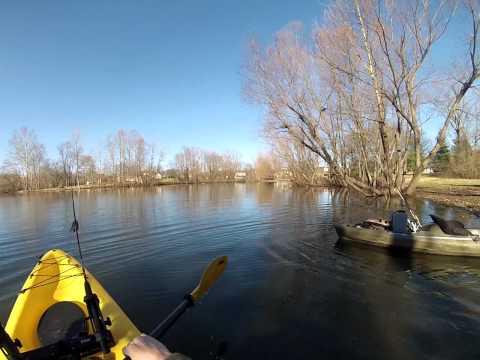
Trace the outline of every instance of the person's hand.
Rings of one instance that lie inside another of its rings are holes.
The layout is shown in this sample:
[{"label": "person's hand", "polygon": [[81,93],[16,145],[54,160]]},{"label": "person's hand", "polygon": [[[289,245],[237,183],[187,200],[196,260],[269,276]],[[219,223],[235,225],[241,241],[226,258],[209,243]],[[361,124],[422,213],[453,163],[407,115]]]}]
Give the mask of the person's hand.
[{"label": "person's hand", "polygon": [[171,354],[167,347],[152,337],[144,334],[142,334],[131,341],[123,350],[124,354],[132,360],[165,360]]}]

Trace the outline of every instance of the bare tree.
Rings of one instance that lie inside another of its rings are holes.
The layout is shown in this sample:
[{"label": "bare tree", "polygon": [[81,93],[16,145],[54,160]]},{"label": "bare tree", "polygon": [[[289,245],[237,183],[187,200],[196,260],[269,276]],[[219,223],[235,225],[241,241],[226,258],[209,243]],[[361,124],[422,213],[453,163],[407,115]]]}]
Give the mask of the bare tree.
[{"label": "bare tree", "polygon": [[[38,142],[34,131],[23,128],[14,133],[10,142],[10,154],[2,170],[1,185],[3,189],[13,189],[22,188],[28,190],[50,187],[100,184],[104,181],[121,185],[130,184],[142,184],[147,185],[156,183],[163,158],[163,152],[157,151],[154,143],[147,143],[142,135],[137,131],[120,129],[115,134],[108,137],[105,144],[106,152],[99,149],[94,156],[85,152],[81,143],[79,133],[75,131],[70,140],[57,145],[58,157],[54,162],[46,159],[44,146]],[[185,147],[176,156],[175,170],[170,172],[176,177],[188,183],[198,183],[202,181],[234,181],[236,172],[242,169],[242,165],[239,154],[231,151],[222,154],[193,147]],[[14,185],[14,181],[22,182]]]},{"label": "bare tree", "polygon": [[117,183],[130,183],[145,184],[150,183],[152,178],[159,171],[163,153],[155,151],[155,145],[147,143],[144,137],[137,130],[125,130],[121,129],[107,138],[107,147],[109,170]]},{"label": "bare tree", "polygon": [[201,150],[193,147],[184,147],[180,153],[176,154],[175,159],[175,166],[181,175],[184,182],[193,182],[198,183],[200,180],[201,171],[202,167],[201,160]]},{"label": "bare tree", "polygon": [[119,162],[116,149],[116,142],[114,137],[110,135],[107,139],[107,149],[108,157],[109,169],[110,173],[113,177],[115,182],[119,182],[119,166],[118,164]]},{"label": "bare tree", "polygon": [[283,165],[283,166],[289,173],[289,177],[292,182],[298,185],[317,185],[325,183],[323,172],[320,172],[321,165],[319,161],[320,158],[303,146],[301,144],[289,141],[285,141],[285,139],[279,139],[272,144],[274,156],[278,158]]},{"label": "bare tree", "polygon": [[201,181],[213,182],[218,181],[233,181],[235,177],[235,173],[241,170],[242,166],[239,154],[231,151],[220,154],[216,152],[192,147],[184,147],[181,152],[176,154],[174,164],[177,174],[179,174],[182,181],[187,182],[192,182],[197,183]]},{"label": "bare tree", "polygon": [[60,163],[63,171],[64,182],[64,186],[70,186],[73,172],[73,154],[70,142],[64,142],[57,147],[60,159]]},{"label": "bare tree", "polygon": [[9,142],[10,149],[8,158],[6,160],[5,167],[14,173],[18,174],[21,178],[23,183],[22,186],[24,190],[40,189],[41,168],[45,158],[45,149],[43,145],[38,142],[36,134],[34,131],[24,127],[14,132]]},{"label": "bare tree", "polygon": [[[426,0],[412,0],[399,2],[364,0],[347,1],[337,0],[327,10],[322,25],[314,29],[314,47],[303,39],[301,28],[298,24],[293,24],[277,34],[274,44],[264,50],[254,42],[246,71],[245,92],[248,98],[265,106],[268,112],[265,124],[266,134],[281,137],[310,151],[329,165],[333,183],[354,188],[366,194],[391,196],[398,188],[409,194],[413,193],[422,173],[429,165],[447,136],[447,131],[461,103],[479,77],[478,34],[479,19],[478,4],[467,0],[465,8],[470,17],[471,34],[467,59],[461,71],[456,71],[456,78],[448,83],[442,82],[438,91],[433,91],[439,79],[426,71],[433,63],[429,56],[431,48],[445,34],[453,9],[448,1],[430,2]],[[433,107],[437,108],[437,116],[444,117],[435,142],[427,154],[422,154],[423,128]],[[409,179],[405,177],[408,155],[413,147],[415,157],[414,175]]]},{"label": "bare tree", "polygon": [[118,178],[120,183],[124,182],[126,174],[126,156],[127,138],[127,134],[123,129],[119,129],[116,134],[114,140],[114,144],[116,151],[116,155],[118,162],[117,178]]},{"label": "bare tree", "polygon": [[221,179],[222,175],[221,173],[223,170],[223,159],[221,155],[215,152],[211,151],[202,151],[203,171],[208,181],[213,181]]},{"label": "bare tree", "polygon": [[96,174],[96,168],[95,161],[91,155],[82,155],[80,158],[80,174],[83,178],[83,183],[89,185],[94,183]]},{"label": "bare tree", "polygon": [[79,131],[75,131],[72,135],[70,142],[71,155],[73,160],[74,170],[76,185],[80,187],[81,165],[81,158],[83,154],[83,147],[80,142],[80,135]]},{"label": "bare tree", "polygon": [[221,160],[221,167],[223,175],[223,180],[233,180],[236,172],[240,171],[242,167],[241,158],[239,154],[232,151],[223,153],[220,158]]},{"label": "bare tree", "polygon": [[258,154],[255,164],[255,174],[257,180],[273,180],[276,172],[280,169],[280,165],[276,159],[272,154]]}]

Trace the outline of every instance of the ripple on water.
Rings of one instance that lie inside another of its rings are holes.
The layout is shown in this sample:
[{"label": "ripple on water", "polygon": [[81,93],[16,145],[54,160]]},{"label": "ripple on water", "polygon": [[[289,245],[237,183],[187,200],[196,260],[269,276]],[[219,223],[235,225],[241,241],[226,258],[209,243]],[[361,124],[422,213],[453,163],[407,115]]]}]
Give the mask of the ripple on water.
[{"label": "ripple on water", "polygon": [[[282,359],[307,358],[319,353],[332,358],[470,358],[478,352],[473,346],[480,331],[478,300],[480,293],[480,265],[478,260],[416,255],[396,258],[384,250],[338,244],[333,223],[356,223],[367,217],[386,217],[398,204],[362,198],[343,192],[333,192],[323,189],[289,189],[250,184],[218,185],[162,187],[152,190],[128,190],[80,193],[77,202],[81,242],[87,266],[112,294],[140,328],[147,329],[155,325],[156,317],[168,312],[184,294],[194,286],[206,264],[214,257],[226,254],[230,258],[226,273],[197,310],[189,312],[166,339],[169,345],[198,358],[206,358],[205,344],[220,338],[232,344],[228,359],[273,357],[278,344],[282,341]],[[72,221],[70,195],[58,193],[0,198],[0,320],[5,320],[18,290],[40,254],[53,247],[63,248],[75,255],[77,251],[69,227]],[[415,205],[423,220],[433,211],[443,216],[465,218],[465,214],[457,210],[447,210],[430,202],[418,200]],[[474,218],[470,224],[479,225]]]}]

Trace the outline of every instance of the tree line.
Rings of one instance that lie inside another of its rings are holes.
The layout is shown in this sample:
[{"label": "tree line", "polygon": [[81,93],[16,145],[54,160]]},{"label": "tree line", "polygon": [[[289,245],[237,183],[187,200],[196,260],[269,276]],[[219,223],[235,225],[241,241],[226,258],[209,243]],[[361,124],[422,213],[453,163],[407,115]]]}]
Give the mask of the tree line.
[{"label": "tree line", "polygon": [[57,145],[57,155],[53,160],[47,157],[45,147],[39,140],[34,130],[26,128],[15,130],[10,139],[8,153],[1,168],[0,187],[3,191],[32,190],[78,186],[143,185],[152,185],[166,181],[184,183],[190,183],[222,181],[233,181],[240,171],[242,180],[255,179],[253,167],[242,164],[239,154],[232,152],[222,153],[191,147],[184,147],[174,158],[173,162],[169,168],[163,169],[164,153],[154,144],[149,142],[136,130],[119,130],[108,136],[103,147],[93,154],[85,151],[79,132],[74,132],[70,139]]},{"label": "tree line", "polygon": [[249,170],[249,168],[244,166],[240,159],[240,155],[234,152],[229,152],[222,154],[212,151],[204,150],[192,147],[184,147],[182,151],[175,155],[175,168],[177,171],[177,176],[181,181],[186,182],[214,181],[235,180],[235,174],[243,170]]},{"label": "tree line", "polygon": [[[273,43],[265,47],[253,40],[245,68],[245,93],[248,99],[263,106],[267,114],[264,123],[265,138],[269,140],[274,151],[297,171],[299,179],[309,184],[319,162],[327,164],[330,172],[330,181],[337,185],[353,188],[367,195],[393,196],[397,189],[409,195],[414,193],[420,177],[438,163],[439,153],[453,130],[453,140],[457,158],[464,159],[462,152],[473,162],[477,161],[478,134],[466,125],[465,117],[479,100],[475,90],[480,74],[480,62],[478,34],[480,23],[480,4],[475,0],[461,2],[417,0],[394,1],[362,0],[333,0],[326,9],[321,23],[314,28],[311,36],[305,36],[301,24],[294,23],[277,33]],[[461,18],[466,41],[456,55],[451,67],[438,66],[431,49],[444,37],[454,17]],[[457,162],[451,161],[453,172],[466,175],[472,164],[465,163],[456,169]],[[427,129],[431,129],[433,122],[439,124],[434,141],[430,143],[426,137]]]}]

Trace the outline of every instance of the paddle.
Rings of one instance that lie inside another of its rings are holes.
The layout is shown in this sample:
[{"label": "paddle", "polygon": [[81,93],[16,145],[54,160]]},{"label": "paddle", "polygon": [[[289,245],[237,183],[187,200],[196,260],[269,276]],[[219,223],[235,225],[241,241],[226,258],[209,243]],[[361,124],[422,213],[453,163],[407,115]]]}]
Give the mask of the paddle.
[{"label": "paddle", "polygon": [[[151,331],[150,336],[160,340],[162,337],[188,308],[194,306],[200,299],[206,295],[209,290],[220,277],[223,273],[226,267],[228,259],[226,255],[215,259],[205,269],[199,282],[195,289],[190,293],[185,296],[183,301],[158,325]],[[127,356],[124,360],[130,359]]]},{"label": "paddle", "polygon": [[195,289],[191,293],[186,295],[183,301],[178,305],[176,309],[172,312],[156,327],[151,331],[150,336],[160,339],[186,310],[191,307],[202,298],[219,278],[225,270],[227,263],[227,256],[223,256],[213,260],[204,271],[199,283]]}]

